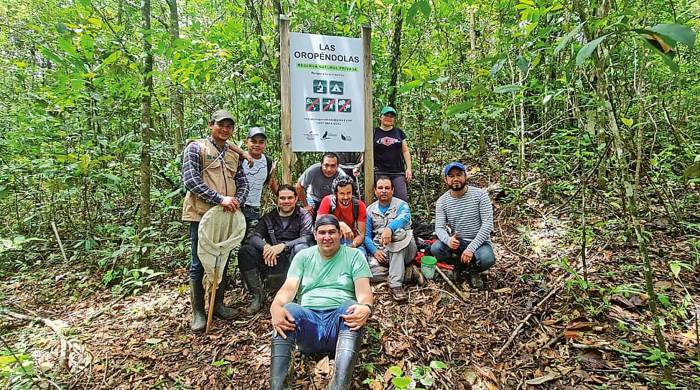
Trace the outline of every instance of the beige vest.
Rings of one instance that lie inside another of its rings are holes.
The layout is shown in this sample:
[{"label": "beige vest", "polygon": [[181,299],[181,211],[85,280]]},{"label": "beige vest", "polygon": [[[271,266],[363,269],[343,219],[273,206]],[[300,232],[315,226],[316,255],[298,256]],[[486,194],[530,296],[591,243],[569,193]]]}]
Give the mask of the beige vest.
[{"label": "beige vest", "polygon": [[[239,160],[239,154],[227,149],[223,156],[223,161],[219,156],[219,152],[213,143],[207,139],[200,139],[191,142],[198,142],[200,149],[200,158],[202,166],[201,176],[205,184],[210,188],[224,196],[234,196],[236,192],[235,176],[238,168]],[[189,190],[184,199],[182,218],[183,221],[200,221],[202,217],[209,209],[215,205],[205,202]]]}]

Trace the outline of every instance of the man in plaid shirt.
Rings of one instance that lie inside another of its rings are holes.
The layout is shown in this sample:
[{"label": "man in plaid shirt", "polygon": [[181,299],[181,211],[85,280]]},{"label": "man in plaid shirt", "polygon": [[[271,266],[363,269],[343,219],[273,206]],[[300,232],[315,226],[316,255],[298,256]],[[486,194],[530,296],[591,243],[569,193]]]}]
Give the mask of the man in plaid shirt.
[{"label": "man in plaid shirt", "polygon": [[[227,142],[233,133],[234,123],[232,115],[223,109],[213,113],[209,125],[211,132],[209,137],[189,142],[183,153],[182,179],[187,192],[183,206],[182,220],[190,223],[190,230],[192,262],[190,270],[190,280],[191,300],[193,313],[191,325],[191,329],[196,332],[204,330],[206,326],[206,317],[204,309],[204,288],[202,284],[204,269],[197,254],[199,222],[204,214],[212,207],[220,204],[226,211],[237,212],[245,202],[248,192],[248,184],[238,153],[244,154],[241,149]],[[233,319],[236,311],[223,305],[224,288],[220,287],[217,291],[213,312],[221,319]],[[223,274],[227,274],[228,260]]]}]

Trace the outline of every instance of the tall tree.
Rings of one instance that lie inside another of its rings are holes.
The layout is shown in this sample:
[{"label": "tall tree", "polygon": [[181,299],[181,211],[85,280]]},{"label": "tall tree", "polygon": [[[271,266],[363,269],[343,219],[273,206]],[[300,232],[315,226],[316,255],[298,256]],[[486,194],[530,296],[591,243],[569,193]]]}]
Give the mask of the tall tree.
[{"label": "tall tree", "polygon": [[[180,153],[184,145],[184,106],[182,89],[175,77],[171,77],[170,81],[172,112],[174,127],[174,145],[176,153]],[[171,47],[174,53],[177,41],[180,37],[179,26],[179,17],[178,13],[177,0],[167,0],[170,18],[169,29]]]},{"label": "tall tree", "polygon": [[151,4],[150,0],[142,0],[141,6],[142,24],[142,45],[144,53],[142,83],[141,111],[140,128],[142,146],[140,156],[141,160],[140,165],[141,186],[140,191],[140,211],[139,228],[142,233],[150,224],[150,212],[151,202],[150,198],[151,178],[151,158],[150,153],[152,118],[151,110],[153,91],[153,64],[154,60],[152,50],[151,38],[152,34],[151,29]]}]

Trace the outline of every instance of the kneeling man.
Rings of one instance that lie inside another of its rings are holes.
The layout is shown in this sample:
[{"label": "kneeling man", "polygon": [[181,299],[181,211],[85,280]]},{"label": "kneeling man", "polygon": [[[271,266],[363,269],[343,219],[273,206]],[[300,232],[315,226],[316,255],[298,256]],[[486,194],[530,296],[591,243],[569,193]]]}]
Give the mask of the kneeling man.
[{"label": "kneeling man", "polygon": [[[296,344],[302,353],[335,352],[335,373],[330,389],[348,389],[352,382],[352,373],[361,341],[362,330],[372,312],[373,295],[370,286],[369,279],[372,275],[365,259],[359,250],[340,245],[341,234],[338,219],[331,214],[318,217],[315,227],[317,245],[301,251],[294,257],[284,284],[277,294],[270,309],[274,331],[271,350],[271,390],[284,389],[291,360],[291,354]],[[297,294],[297,303],[291,303]]]},{"label": "kneeling man", "polygon": [[281,184],[277,192],[277,208],[265,214],[246,245],[241,246],[238,257],[241,274],[252,296],[252,302],[246,310],[248,314],[257,313],[265,303],[265,294],[262,283],[261,274],[267,275],[268,285],[273,291],[281,286],[294,256],[302,250],[307,248],[312,238],[312,219],[311,214],[297,205],[297,197],[293,186],[286,184]]}]

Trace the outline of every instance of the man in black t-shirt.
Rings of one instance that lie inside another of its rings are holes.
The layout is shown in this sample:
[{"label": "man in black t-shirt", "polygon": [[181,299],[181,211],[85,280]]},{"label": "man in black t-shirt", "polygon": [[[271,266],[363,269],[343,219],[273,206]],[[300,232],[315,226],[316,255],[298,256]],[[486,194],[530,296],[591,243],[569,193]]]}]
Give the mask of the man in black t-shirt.
[{"label": "man in black t-shirt", "polygon": [[380,111],[380,126],[374,129],[374,161],[375,179],[380,176],[389,176],[392,181],[394,189],[394,196],[408,202],[408,196],[407,183],[411,181],[412,177],[411,162],[411,157],[403,130],[394,126],[396,118],[396,111],[393,107],[387,106]]}]

